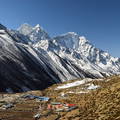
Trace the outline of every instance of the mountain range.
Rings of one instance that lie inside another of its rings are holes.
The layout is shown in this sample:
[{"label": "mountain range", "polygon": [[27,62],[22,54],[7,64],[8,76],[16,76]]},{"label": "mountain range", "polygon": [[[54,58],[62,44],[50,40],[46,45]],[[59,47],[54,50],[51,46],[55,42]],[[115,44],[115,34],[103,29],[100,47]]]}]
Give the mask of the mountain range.
[{"label": "mountain range", "polygon": [[49,35],[39,24],[33,27],[27,24],[22,25],[16,30],[12,30],[0,24],[0,92],[19,92],[38,89],[42,90],[49,86],[53,84],[58,83],[69,80],[80,78],[95,78],[106,77],[111,75],[120,74],[120,58],[113,57],[108,53],[104,51],[97,48],[93,45],[83,36],[78,35],[77,33],[71,32],[54,37],[50,37]]}]

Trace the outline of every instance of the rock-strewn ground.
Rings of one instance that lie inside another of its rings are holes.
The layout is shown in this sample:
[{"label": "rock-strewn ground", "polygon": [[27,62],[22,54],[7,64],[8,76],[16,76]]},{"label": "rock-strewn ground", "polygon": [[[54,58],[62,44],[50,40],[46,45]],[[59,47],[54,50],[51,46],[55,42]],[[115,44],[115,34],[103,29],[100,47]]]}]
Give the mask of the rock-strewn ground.
[{"label": "rock-strewn ground", "polygon": [[[113,76],[109,78],[104,78],[103,80],[99,79],[100,80],[93,80],[77,86],[71,87],[65,89],[61,89],[55,90],[57,87],[67,83],[67,82],[60,84],[54,85],[43,91],[32,91],[24,93],[8,94],[2,94],[1,92],[0,102],[0,106],[1,106],[7,103],[11,103],[15,106],[6,110],[0,109],[0,119],[5,120],[34,120],[33,116],[38,113],[40,113],[42,117],[38,120],[120,120],[120,76]],[[79,107],[69,112],[57,112],[53,110],[47,110],[47,104],[51,102],[72,103],[77,105]],[[25,99],[20,96],[26,95],[27,94],[31,94],[39,96],[46,96],[51,98],[50,101],[44,102],[45,101],[40,101],[33,99]],[[95,86],[99,86],[98,88],[94,89],[87,89],[91,84]],[[61,97],[61,93],[63,93],[66,95],[63,97]],[[70,81],[70,83],[73,82],[78,81],[76,80],[74,81]]]}]

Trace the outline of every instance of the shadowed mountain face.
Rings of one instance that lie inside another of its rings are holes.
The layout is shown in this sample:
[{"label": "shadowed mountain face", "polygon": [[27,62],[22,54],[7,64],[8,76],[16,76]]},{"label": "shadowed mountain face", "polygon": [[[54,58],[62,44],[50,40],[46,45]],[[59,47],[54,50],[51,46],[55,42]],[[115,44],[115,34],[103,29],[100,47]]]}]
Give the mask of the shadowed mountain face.
[{"label": "shadowed mountain face", "polygon": [[0,29],[6,30],[7,28],[1,24],[0,25]]},{"label": "shadowed mountain face", "polygon": [[6,29],[1,29],[0,32],[0,92],[18,92],[31,90],[36,89],[43,89],[57,82],[61,82],[57,74],[48,66],[47,65],[44,60],[44,56],[41,54],[37,55],[36,51],[31,47],[27,45],[20,43],[15,42],[15,38],[14,40],[9,34],[9,31],[5,30]]},{"label": "shadowed mountain face", "polygon": [[38,25],[32,27],[27,24],[22,25],[18,30],[10,30],[0,24],[0,92],[19,92],[31,90],[43,89],[53,84],[69,80],[88,77],[91,78],[98,78],[112,75],[116,74],[120,74],[120,59],[112,57],[108,53],[98,49],[93,46],[85,37],[80,37],[77,33],[71,32],[52,38],[50,38],[48,34]]}]

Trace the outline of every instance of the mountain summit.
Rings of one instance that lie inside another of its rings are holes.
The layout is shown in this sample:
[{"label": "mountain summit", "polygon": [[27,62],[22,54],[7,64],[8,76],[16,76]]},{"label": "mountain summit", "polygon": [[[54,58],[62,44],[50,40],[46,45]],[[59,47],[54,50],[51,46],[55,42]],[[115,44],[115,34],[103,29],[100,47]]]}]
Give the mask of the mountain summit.
[{"label": "mountain summit", "polygon": [[48,36],[47,32],[46,32],[42,29],[43,28],[39,26],[41,25],[37,24],[37,25],[33,27],[30,25],[26,23],[22,25],[18,28],[19,33],[24,34],[22,35],[28,36],[32,43],[35,43],[41,40],[46,39],[50,39],[49,34]]},{"label": "mountain summit", "polygon": [[31,90],[36,89],[43,89],[53,84],[69,80],[88,77],[91,78],[98,78],[112,75],[116,74],[120,74],[120,59],[112,57],[109,53],[105,52],[102,50],[98,49],[94,46],[83,36],[78,35],[77,33],[71,32],[64,34],[51,38],[45,30],[39,25],[33,26],[26,24],[21,25],[17,30],[10,30],[0,24],[0,85],[1,83],[0,91],[9,92],[18,92]]}]

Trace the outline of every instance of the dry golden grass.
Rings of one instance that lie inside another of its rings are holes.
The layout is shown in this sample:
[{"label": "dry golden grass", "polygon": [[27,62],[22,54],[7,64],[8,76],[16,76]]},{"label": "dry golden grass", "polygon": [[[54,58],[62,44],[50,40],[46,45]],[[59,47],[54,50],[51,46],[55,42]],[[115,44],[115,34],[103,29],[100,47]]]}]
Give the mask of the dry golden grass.
[{"label": "dry golden grass", "polygon": [[[57,90],[53,90],[59,85],[54,85],[43,91],[31,91],[26,93],[18,94],[21,95],[26,94],[30,93],[30,94],[47,96],[51,98],[52,99],[48,102],[38,102],[35,100],[27,100],[25,101],[21,99],[20,102],[18,99],[17,101],[14,108],[12,108],[6,111],[0,111],[0,119],[4,118],[8,120],[34,120],[32,116],[39,112],[43,115],[42,116],[40,120],[120,120],[120,77],[118,76],[111,76],[113,77],[106,78],[102,81],[93,81],[89,83],[93,83],[96,85],[100,85],[101,87],[96,90],[92,90],[88,93],[84,94],[67,94],[69,95],[65,98],[67,99],[61,99],[59,95],[60,95],[61,91],[65,93],[69,91],[73,91],[83,88],[81,87],[85,87],[85,85],[80,86],[67,89]],[[75,103],[78,107],[78,108],[69,112],[60,112],[50,111],[46,109],[48,103],[53,102],[53,101],[57,102],[68,103]],[[45,108],[41,111],[38,110],[38,107],[40,104]],[[72,82],[74,81],[69,81]]]},{"label": "dry golden grass", "polygon": [[[114,77],[110,77],[103,80],[105,81],[95,81],[91,82],[95,84],[95,85],[99,85],[102,87],[98,89],[90,92],[86,94],[73,94],[69,95],[69,98],[67,99],[60,100],[60,99],[57,101],[63,102],[76,103],[79,107],[79,112],[80,110],[79,117],[79,119],[84,120],[119,120],[120,118],[120,77],[118,76],[112,76]],[[46,94],[49,95],[49,94],[54,98],[57,100],[57,95],[59,95],[62,91],[66,92],[66,90],[61,90],[55,91],[51,88],[50,88],[46,90]],[[73,90],[75,88],[69,88],[69,90]],[[78,119],[78,116],[76,116],[77,117]]]}]

